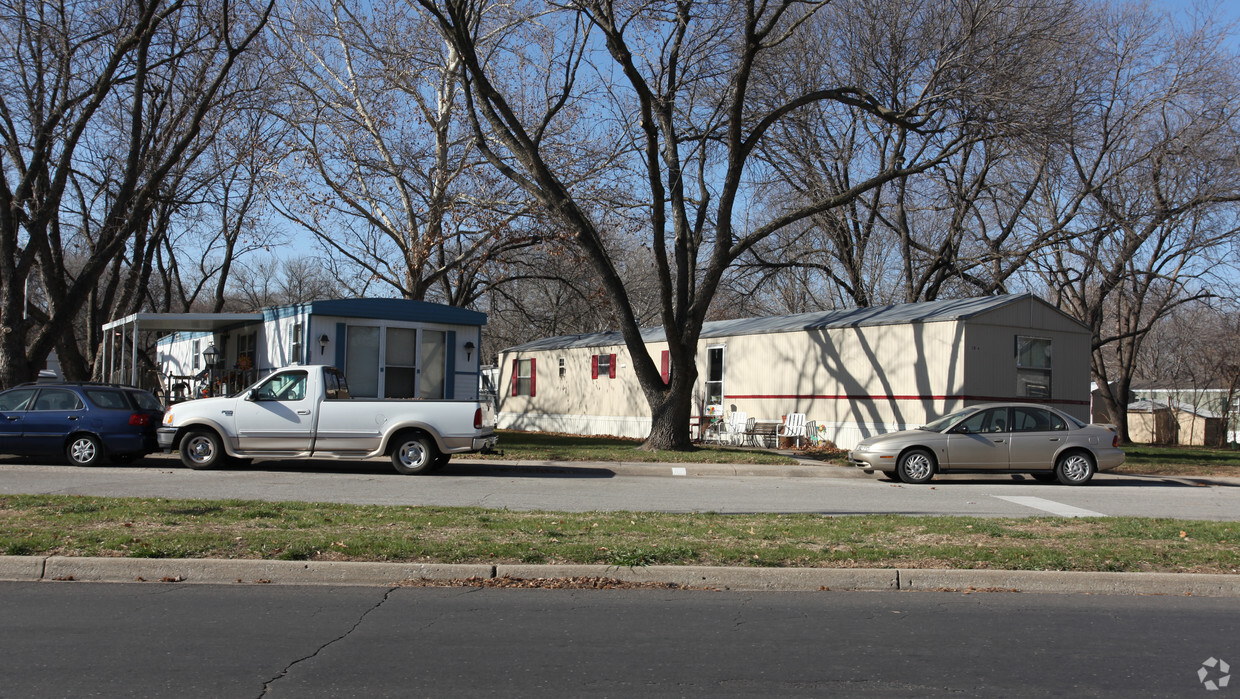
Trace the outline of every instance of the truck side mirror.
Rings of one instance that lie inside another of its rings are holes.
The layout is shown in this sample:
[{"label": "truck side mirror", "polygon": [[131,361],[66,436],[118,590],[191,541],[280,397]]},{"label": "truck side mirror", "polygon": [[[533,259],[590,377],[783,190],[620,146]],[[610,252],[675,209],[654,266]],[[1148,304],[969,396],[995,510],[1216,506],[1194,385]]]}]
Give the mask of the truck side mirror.
[{"label": "truck side mirror", "polygon": [[245,400],[250,401],[254,401],[258,398],[256,397],[257,391],[253,389],[246,392]]}]

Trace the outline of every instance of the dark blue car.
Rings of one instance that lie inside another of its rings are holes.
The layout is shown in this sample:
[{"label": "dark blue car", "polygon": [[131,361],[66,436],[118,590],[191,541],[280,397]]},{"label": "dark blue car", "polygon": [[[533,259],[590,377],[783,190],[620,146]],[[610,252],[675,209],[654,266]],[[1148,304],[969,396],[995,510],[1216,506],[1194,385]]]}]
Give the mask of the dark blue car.
[{"label": "dark blue car", "polygon": [[86,466],[112,462],[125,463],[157,451],[156,429],[162,421],[163,407],[151,393],[131,387],[106,384],[78,383],[39,383],[19,386],[0,393],[0,453],[33,456],[49,456],[64,455],[71,464]]}]

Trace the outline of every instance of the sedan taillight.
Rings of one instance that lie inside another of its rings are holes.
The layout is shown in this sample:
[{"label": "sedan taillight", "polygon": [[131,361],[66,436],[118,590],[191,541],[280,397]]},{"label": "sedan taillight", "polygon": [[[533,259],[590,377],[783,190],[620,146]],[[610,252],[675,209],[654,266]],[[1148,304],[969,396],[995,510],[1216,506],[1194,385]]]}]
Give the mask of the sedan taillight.
[{"label": "sedan taillight", "polygon": [[1119,448],[1120,441],[1117,433],[1113,437],[1113,442],[1112,446],[1115,448]]},{"label": "sedan taillight", "polygon": [[129,419],[129,425],[134,426],[148,426],[151,422],[151,418],[149,415],[140,413],[133,413]]}]

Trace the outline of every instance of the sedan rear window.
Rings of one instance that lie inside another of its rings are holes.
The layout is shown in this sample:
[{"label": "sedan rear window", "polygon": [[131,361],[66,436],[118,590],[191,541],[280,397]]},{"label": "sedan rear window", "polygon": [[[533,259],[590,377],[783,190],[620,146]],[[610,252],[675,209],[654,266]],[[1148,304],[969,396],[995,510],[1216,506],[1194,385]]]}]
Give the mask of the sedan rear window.
[{"label": "sedan rear window", "polygon": [[129,404],[126,400],[122,392],[114,390],[98,389],[88,389],[85,392],[90,401],[101,408],[108,409],[118,409],[122,410],[131,408]]},{"label": "sedan rear window", "polygon": [[128,393],[135,401],[140,409],[146,410],[163,411],[163,406],[155,396],[146,391],[135,390]]}]

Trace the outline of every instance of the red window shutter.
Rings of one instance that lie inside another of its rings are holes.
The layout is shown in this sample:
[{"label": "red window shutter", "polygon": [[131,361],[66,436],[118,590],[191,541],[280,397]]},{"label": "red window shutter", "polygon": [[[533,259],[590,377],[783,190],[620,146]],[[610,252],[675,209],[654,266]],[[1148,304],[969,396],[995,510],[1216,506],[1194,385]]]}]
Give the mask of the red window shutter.
[{"label": "red window shutter", "polygon": [[536,359],[531,358],[530,360],[530,390],[529,395],[532,397],[536,396]]},{"label": "red window shutter", "polygon": [[612,353],[609,357],[609,378],[616,379],[617,371],[617,355]]},{"label": "red window shutter", "polygon": [[592,371],[592,379],[598,379],[598,355],[592,355],[591,359]]},{"label": "red window shutter", "polygon": [[662,379],[665,385],[670,383],[670,353],[667,349],[661,352],[661,373]]},{"label": "red window shutter", "polygon": [[519,359],[514,359],[512,366],[511,389],[511,396],[518,396],[518,387]]}]

